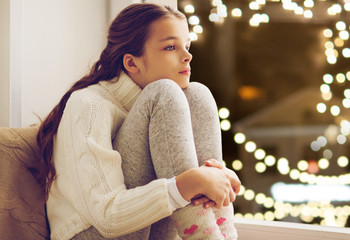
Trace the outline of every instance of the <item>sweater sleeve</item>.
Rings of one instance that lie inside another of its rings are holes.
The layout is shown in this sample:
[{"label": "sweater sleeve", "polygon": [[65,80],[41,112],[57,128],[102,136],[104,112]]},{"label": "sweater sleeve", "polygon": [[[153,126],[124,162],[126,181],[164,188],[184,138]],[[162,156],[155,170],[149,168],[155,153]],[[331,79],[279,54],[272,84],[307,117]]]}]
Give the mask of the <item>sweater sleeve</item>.
[{"label": "sweater sleeve", "polygon": [[121,164],[121,155],[112,148],[112,136],[121,124],[125,113],[110,102],[103,99],[98,100],[84,99],[78,95],[72,95],[66,107],[68,117],[63,124],[65,129],[64,140],[64,152],[71,153],[73,157],[70,161],[70,167],[66,169],[72,176],[70,199],[79,213],[105,237],[115,237],[133,232],[143,228],[165,217],[169,216],[172,212],[169,202],[167,183],[165,179],[155,180],[146,185],[127,190],[124,184],[124,179]]}]

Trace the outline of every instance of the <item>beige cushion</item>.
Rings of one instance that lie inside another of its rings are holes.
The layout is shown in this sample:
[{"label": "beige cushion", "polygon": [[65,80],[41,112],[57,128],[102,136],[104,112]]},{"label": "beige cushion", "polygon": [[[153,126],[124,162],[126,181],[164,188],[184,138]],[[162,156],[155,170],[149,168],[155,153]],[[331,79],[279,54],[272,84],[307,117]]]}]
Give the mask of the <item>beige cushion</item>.
[{"label": "beige cushion", "polygon": [[45,210],[45,201],[43,189],[37,182],[29,169],[39,166],[39,156],[36,141],[37,126],[23,128],[0,128],[0,221],[0,233],[1,239],[49,239],[49,230]]}]

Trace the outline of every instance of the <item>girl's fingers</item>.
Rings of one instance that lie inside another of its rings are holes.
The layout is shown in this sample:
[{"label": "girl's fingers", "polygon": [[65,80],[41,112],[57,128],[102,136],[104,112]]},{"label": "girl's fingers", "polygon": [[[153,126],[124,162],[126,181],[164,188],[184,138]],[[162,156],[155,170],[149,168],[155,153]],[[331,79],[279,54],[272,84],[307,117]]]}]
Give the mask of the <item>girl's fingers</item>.
[{"label": "girl's fingers", "polygon": [[221,169],[223,169],[224,166],[222,166],[224,165],[214,159],[210,159],[206,161],[205,162],[205,166],[210,167],[215,167]]},{"label": "girl's fingers", "polygon": [[196,199],[193,199],[192,202],[195,206],[204,205],[212,200],[210,200],[210,199],[205,196],[203,196]]},{"label": "girl's fingers", "polygon": [[237,194],[240,192],[241,183],[238,177],[235,172],[231,171],[232,176],[231,180],[231,184],[236,195]]},{"label": "girl's fingers", "polygon": [[204,206],[204,208],[209,208],[214,206],[215,204],[215,202],[210,200],[210,201],[206,203],[202,206]]},{"label": "girl's fingers", "polygon": [[232,191],[230,191],[230,202],[234,202],[236,197],[236,194]]},{"label": "girl's fingers", "polygon": [[210,167],[215,167],[221,169],[222,169],[227,173],[227,177],[230,179],[233,190],[236,195],[239,193],[240,189],[241,183],[236,173],[233,171],[224,167],[224,165],[218,161],[217,161],[214,159],[210,159],[206,161],[205,162],[205,166]]}]

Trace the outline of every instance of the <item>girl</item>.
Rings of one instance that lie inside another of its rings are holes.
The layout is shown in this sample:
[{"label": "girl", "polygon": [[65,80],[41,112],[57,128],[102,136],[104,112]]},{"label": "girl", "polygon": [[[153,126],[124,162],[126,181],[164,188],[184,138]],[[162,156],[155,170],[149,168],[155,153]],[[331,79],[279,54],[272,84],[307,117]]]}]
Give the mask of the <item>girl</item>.
[{"label": "girl", "polygon": [[[207,88],[198,83],[189,83],[191,55],[188,51],[190,46],[188,27],[184,15],[167,7],[150,4],[134,4],[123,10],[112,23],[109,32],[107,45],[89,74],[74,84],[40,126],[37,139],[42,150],[45,169],[46,191],[48,195],[47,210],[52,239],[102,239],[106,238],[125,239],[175,239],[177,234],[174,227],[183,239],[236,239],[236,234],[232,221],[233,215],[232,203],[239,190],[240,182],[234,173],[215,160],[221,161],[221,146],[220,131],[215,102]],[[189,204],[192,199],[194,204]]]}]

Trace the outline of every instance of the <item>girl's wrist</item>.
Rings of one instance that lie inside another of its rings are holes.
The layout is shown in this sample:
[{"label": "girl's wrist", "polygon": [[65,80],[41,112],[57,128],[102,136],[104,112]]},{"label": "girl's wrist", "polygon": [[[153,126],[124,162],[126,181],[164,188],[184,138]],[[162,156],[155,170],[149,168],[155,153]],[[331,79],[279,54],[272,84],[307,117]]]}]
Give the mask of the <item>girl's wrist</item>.
[{"label": "girl's wrist", "polygon": [[181,174],[177,176],[176,177],[176,185],[181,196],[187,201],[191,201],[192,198],[197,195],[200,194],[201,190],[200,189],[201,185],[199,180],[200,176],[199,170],[198,168],[194,168],[189,170],[188,170]]}]

